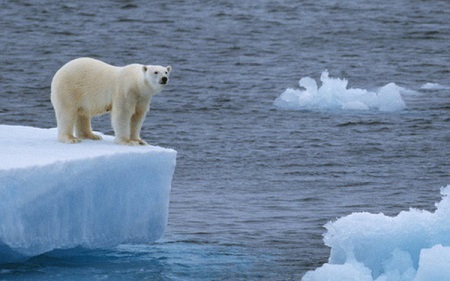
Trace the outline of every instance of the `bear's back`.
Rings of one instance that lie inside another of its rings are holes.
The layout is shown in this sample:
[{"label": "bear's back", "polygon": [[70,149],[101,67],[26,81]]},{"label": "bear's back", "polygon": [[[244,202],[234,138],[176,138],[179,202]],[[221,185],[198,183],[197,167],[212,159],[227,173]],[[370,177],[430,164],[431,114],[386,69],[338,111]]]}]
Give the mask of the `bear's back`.
[{"label": "bear's back", "polygon": [[67,63],[58,70],[52,80],[52,88],[56,89],[61,85],[65,85],[65,87],[74,87],[78,88],[83,87],[94,87],[102,85],[103,86],[108,85],[110,81],[115,79],[115,75],[119,72],[120,67],[116,67],[95,59],[89,58],[77,58]]},{"label": "bear's back", "polygon": [[107,73],[114,71],[117,67],[110,65],[99,60],[94,59],[90,58],[77,58],[67,63],[59,70],[64,73],[64,72],[69,73],[74,75],[79,74],[85,74],[92,75],[97,72],[98,74]]}]

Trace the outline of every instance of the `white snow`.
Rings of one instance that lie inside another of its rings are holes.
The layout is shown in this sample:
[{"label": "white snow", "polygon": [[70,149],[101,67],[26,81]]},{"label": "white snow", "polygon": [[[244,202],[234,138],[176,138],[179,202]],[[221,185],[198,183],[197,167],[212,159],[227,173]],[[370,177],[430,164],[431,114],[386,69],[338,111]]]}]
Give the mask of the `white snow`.
[{"label": "white snow", "polygon": [[111,136],[104,136],[102,141],[84,141],[79,144],[63,144],[56,141],[56,129],[44,129],[28,127],[0,125],[0,262],[9,262],[19,258],[37,255],[54,249],[71,248],[78,246],[89,248],[111,247],[123,243],[139,243],[155,241],[162,236],[168,219],[169,196],[172,178],[176,163],[176,150],[152,146],[135,147],[115,145]]},{"label": "white snow", "polygon": [[346,79],[334,78],[329,77],[328,71],[324,71],[320,79],[323,84],[319,87],[314,79],[307,77],[303,77],[299,82],[299,86],[305,90],[288,88],[274,101],[274,105],[279,108],[286,109],[331,110],[335,109],[350,110],[366,110],[373,109],[390,112],[399,111],[406,108],[406,104],[402,98],[401,93],[410,91],[401,87],[393,83],[388,84],[374,92],[363,89],[347,89],[348,82]]},{"label": "white snow", "polygon": [[435,212],[413,209],[401,213],[394,217],[386,216],[384,214],[354,213],[326,225],[327,231],[324,237],[325,244],[332,248],[328,263],[317,269],[309,272],[303,277],[302,281],[325,280],[414,281],[431,280],[450,280],[450,185],[441,190],[443,197],[440,203],[436,204],[437,208]]}]

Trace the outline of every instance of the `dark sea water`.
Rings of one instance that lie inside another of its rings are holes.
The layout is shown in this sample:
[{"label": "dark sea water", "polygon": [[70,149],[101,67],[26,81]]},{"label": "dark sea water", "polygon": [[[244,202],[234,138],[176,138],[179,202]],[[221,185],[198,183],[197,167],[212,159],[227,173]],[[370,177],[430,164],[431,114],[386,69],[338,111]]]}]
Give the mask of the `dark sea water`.
[{"label": "dark sea water", "polygon": [[[57,69],[72,58],[90,56],[115,65],[135,63],[170,65],[174,68],[169,84],[163,92],[154,98],[143,128],[144,138],[152,144],[177,149],[178,157],[172,187],[168,227],[163,240],[145,245],[124,245],[108,250],[88,250],[78,249],[42,255],[20,264],[0,265],[0,280],[300,280],[306,271],[315,269],[327,261],[329,250],[323,243],[324,223],[355,212],[364,211],[394,215],[411,207],[434,211],[434,203],[440,200],[439,188],[450,183],[450,3],[446,0],[350,1],[317,0],[253,1],[14,1],[0,0],[0,124],[24,125],[48,128],[57,126],[50,100],[50,82]],[[349,79],[349,87],[371,90],[392,82],[412,92],[403,97],[408,108],[397,112],[328,110],[281,110],[272,103],[286,88],[297,87],[300,77],[309,76],[317,79],[326,68],[331,76]],[[93,129],[112,134],[108,115],[94,119]],[[438,83],[438,88],[422,89],[424,83]]]}]

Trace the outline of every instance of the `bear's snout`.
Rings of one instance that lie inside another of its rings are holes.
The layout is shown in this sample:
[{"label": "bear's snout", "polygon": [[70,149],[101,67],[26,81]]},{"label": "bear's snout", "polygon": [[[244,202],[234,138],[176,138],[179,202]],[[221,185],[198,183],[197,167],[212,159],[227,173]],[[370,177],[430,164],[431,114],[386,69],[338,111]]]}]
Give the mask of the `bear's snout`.
[{"label": "bear's snout", "polygon": [[160,84],[166,84],[168,80],[168,78],[166,77],[162,77],[160,81]]}]

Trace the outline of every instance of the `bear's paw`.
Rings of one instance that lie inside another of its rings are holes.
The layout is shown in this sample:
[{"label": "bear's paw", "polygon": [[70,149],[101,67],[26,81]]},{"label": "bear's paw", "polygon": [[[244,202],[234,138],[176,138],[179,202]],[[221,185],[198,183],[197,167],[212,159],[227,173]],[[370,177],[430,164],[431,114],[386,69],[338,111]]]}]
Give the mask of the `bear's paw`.
[{"label": "bear's paw", "polygon": [[135,140],[125,140],[121,139],[121,140],[116,138],[115,141],[115,143],[120,145],[137,146],[142,145],[139,141]]},{"label": "bear's paw", "polygon": [[70,144],[80,143],[81,141],[82,140],[73,136],[59,136],[58,139],[59,142]]},{"label": "bear's paw", "polygon": [[97,135],[92,133],[90,134],[83,135],[77,136],[82,139],[98,140],[102,140],[102,137],[99,135]]}]

